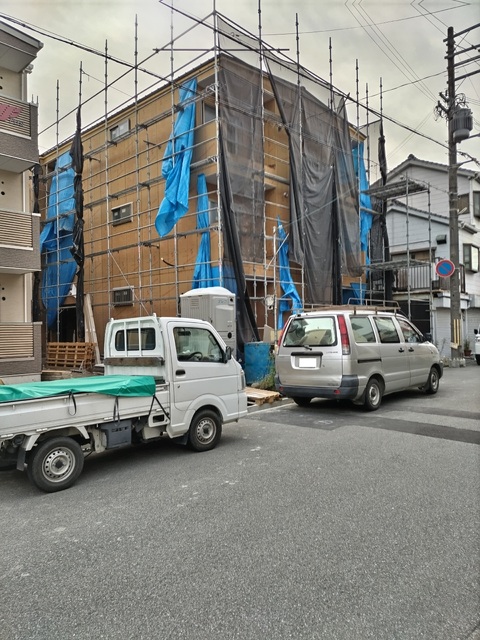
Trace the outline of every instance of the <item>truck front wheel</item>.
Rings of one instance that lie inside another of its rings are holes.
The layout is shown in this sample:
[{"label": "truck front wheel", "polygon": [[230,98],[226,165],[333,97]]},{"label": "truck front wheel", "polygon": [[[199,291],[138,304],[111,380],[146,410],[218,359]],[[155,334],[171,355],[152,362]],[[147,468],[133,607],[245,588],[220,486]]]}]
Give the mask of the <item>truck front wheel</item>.
[{"label": "truck front wheel", "polygon": [[190,449],[198,452],[211,450],[217,445],[221,437],[222,425],[220,419],[214,411],[208,409],[204,409],[197,412],[194,417],[189,428],[188,439],[188,445]]},{"label": "truck front wheel", "polygon": [[80,446],[76,441],[68,437],[56,437],[44,442],[31,452],[27,468],[29,479],[39,489],[46,492],[56,492],[70,487],[78,478],[83,468],[84,462],[84,455]]}]

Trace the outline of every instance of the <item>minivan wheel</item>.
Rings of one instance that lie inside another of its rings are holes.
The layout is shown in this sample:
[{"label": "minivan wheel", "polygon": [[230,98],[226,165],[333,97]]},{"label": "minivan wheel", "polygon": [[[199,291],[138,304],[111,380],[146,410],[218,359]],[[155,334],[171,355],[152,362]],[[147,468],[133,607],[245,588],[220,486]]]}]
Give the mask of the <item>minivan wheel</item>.
[{"label": "minivan wheel", "polygon": [[301,407],[305,407],[309,405],[311,401],[311,398],[307,397],[292,397],[293,401],[299,406]]},{"label": "minivan wheel", "polygon": [[427,383],[424,388],[425,393],[431,395],[436,394],[439,388],[439,382],[440,378],[439,373],[436,367],[432,367],[430,371]]},{"label": "minivan wheel", "polygon": [[383,391],[383,387],[380,381],[375,378],[371,378],[368,382],[365,391],[364,408],[369,411],[375,411],[380,407],[382,399]]}]

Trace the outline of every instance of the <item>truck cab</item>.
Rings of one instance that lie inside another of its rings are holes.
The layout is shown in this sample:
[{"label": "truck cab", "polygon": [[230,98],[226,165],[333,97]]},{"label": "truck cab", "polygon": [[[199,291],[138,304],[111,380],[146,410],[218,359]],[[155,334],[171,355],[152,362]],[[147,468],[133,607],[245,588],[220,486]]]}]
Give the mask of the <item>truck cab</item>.
[{"label": "truck cab", "polygon": [[169,435],[175,437],[183,433],[197,411],[203,406],[210,406],[223,416],[223,421],[228,422],[246,413],[245,382],[243,371],[240,365],[232,356],[232,352],[212,325],[208,322],[196,319],[179,317],[159,317],[153,316],[123,320],[111,320],[105,329],[105,375],[152,375],[158,384],[168,390],[168,408],[170,416]]}]

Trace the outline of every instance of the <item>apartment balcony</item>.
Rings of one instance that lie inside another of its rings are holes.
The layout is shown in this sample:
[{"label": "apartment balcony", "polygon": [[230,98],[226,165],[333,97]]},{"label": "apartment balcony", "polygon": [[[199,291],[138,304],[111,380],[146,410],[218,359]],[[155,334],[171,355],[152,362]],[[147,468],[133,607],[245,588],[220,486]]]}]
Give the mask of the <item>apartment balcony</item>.
[{"label": "apartment balcony", "polygon": [[31,376],[40,376],[42,369],[41,344],[41,335],[42,323],[23,323],[19,322],[5,323],[0,323],[0,379],[7,383],[12,379],[20,379]]},{"label": "apartment balcony", "polygon": [[[411,292],[443,292],[450,291],[451,278],[447,277],[439,277],[436,273],[434,263],[424,263],[426,264],[407,267],[402,266],[394,270],[394,280],[393,289],[394,293]],[[465,294],[465,273],[463,265],[460,265],[460,292]]]},{"label": "apartment balcony", "polygon": [[39,249],[40,218],[38,214],[32,214],[28,212],[9,211],[0,209],[0,272],[5,268],[11,273],[22,273],[41,270],[41,259]]},{"label": "apartment balcony", "polygon": [[27,170],[39,161],[38,143],[38,109],[37,105],[0,95],[0,170],[8,171],[14,173],[21,173]]}]

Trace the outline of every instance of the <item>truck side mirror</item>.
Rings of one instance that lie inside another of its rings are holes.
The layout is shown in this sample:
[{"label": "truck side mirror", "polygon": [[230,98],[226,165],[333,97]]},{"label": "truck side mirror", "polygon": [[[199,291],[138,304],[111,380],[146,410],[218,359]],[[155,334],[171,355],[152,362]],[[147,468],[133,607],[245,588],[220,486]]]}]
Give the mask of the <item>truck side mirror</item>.
[{"label": "truck side mirror", "polygon": [[225,363],[229,361],[232,357],[232,348],[229,346],[227,346],[224,353],[223,362]]},{"label": "truck side mirror", "polygon": [[428,332],[424,334],[424,337],[425,341],[432,342],[432,334]]},{"label": "truck side mirror", "polygon": [[479,332],[479,330],[478,329],[474,329],[474,333],[476,336]]}]

